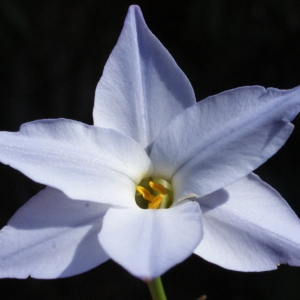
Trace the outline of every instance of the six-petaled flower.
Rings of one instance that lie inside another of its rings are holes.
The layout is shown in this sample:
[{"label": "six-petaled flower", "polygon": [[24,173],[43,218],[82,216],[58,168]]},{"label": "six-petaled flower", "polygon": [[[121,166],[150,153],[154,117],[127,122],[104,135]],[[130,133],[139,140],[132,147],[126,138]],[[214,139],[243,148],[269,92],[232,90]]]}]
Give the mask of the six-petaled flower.
[{"label": "six-petaled flower", "polygon": [[94,127],[66,119],[36,121],[22,125],[18,133],[0,132],[0,161],[10,165],[34,180],[48,186],[20,208],[0,234],[0,276],[23,278],[30,276],[38,278],[53,278],[70,276],[84,272],[112,258],[135,276],[145,279],[153,279],[194,253],[225,268],[242,271],[260,271],[274,269],[280,263],[300,266],[300,220],[278,193],[252,173],[281,147],[292,132],[293,126],[290,122],[298,113],[300,106],[300,88],[284,91],[253,86],[234,89],[208,98],[197,103],[190,83],[168,52],[149,30],[138,7],[133,5],[129,10],[122,33],[108,61],[96,90],[94,112]]}]

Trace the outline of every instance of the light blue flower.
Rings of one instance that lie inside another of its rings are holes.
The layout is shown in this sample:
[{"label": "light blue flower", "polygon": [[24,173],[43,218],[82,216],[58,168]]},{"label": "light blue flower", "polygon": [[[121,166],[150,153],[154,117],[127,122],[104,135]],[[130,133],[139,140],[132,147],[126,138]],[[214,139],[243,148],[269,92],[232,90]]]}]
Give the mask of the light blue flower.
[{"label": "light blue flower", "polygon": [[292,120],[300,110],[300,88],[284,91],[253,86],[234,89],[208,98],[197,103],[190,83],[168,52],[146,26],[139,7],[131,5],[119,41],[110,56],[96,90],[94,112],[94,127],[66,119],[36,121],[22,125],[18,133],[0,132],[0,160],[25,174],[32,179],[48,186],[20,208],[0,234],[0,276],[22,278],[29,276],[37,278],[54,278],[76,275],[97,266],[111,258],[135,276],[145,279],[156,278],[194,253],[225,268],[242,271],[261,271],[274,269],[281,263],[300,266],[300,221],[281,196],[251,172],[279,150],[293,130]]}]

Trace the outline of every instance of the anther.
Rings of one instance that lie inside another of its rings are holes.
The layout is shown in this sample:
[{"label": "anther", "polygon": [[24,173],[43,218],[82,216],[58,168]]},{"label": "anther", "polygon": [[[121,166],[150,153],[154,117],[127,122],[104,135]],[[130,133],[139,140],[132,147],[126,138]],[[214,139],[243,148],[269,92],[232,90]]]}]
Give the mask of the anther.
[{"label": "anther", "polygon": [[135,196],[137,205],[141,208],[146,209],[144,208],[153,209],[164,208],[168,208],[172,205],[173,201],[173,197],[172,186],[166,181],[162,179],[154,179],[143,179],[140,183],[136,188],[136,194]]},{"label": "anther", "polygon": [[161,194],[157,196],[152,200],[154,201],[152,201],[148,204],[148,208],[152,209],[156,209],[159,208],[160,205],[164,197],[165,196]]},{"label": "anther", "polygon": [[164,186],[158,183],[151,181],[150,180],[149,185],[153,190],[160,192],[158,193],[160,193],[164,195],[166,195],[166,190]]},{"label": "anther", "polygon": [[136,189],[142,196],[145,200],[152,201],[154,200],[152,199],[156,198],[145,188],[141,186],[137,186]]}]

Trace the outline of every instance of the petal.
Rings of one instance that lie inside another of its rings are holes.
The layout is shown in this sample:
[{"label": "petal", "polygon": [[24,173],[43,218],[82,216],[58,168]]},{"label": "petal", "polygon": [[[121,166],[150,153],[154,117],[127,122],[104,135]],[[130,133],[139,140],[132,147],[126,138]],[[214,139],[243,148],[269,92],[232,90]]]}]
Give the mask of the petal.
[{"label": "petal", "polygon": [[296,266],[300,266],[300,221],[293,211],[281,196],[267,184],[260,180],[258,176],[251,174],[250,175],[228,186],[222,190],[214,193],[203,198],[199,201],[203,212],[204,237],[194,253],[209,261],[219,265],[225,268],[240,271],[262,271],[276,269],[278,264],[286,263]]},{"label": "petal", "polygon": [[266,90],[261,87],[244,87],[228,91],[206,99],[189,108],[170,123],[166,129],[162,131],[154,143],[150,157],[154,166],[154,177],[169,179],[175,174],[172,179],[176,200],[186,197],[191,194],[200,197],[207,195],[243,177],[263,163],[277,151],[285,142],[293,129],[293,125],[289,123],[297,114],[300,108],[300,87],[286,91],[282,91],[270,88]]},{"label": "petal", "polygon": [[106,128],[113,128],[138,141],[143,147],[147,147],[156,137],[160,131],[169,121],[195,102],[194,92],[189,81],[169,53],[147,27],[139,6],[130,6],[123,29],[118,41],[105,66],[103,75],[100,80],[96,90],[94,111],[93,113],[95,125]]},{"label": "petal", "polygon": [[151,168],[151,163],[146,153],[137,142],[113,130],[98,128],[94,126],[90,126],[71,120],[60,119],[58,120],[42,120],[22,125],[18,133],[0,132],[0,160],[22,172],[27,176],[36,181],[60,189],[71,198],[127,206],[136,206],[134,198],[135,187]]},{"label": "petal", "polygon": [[93,202],[71,200],[58,190],[50,188],[46,188],[28,201],[24,206],[19,209],[9,222],[7,226],[0,231],[0,277],[26,278],[29,276],[37,278],[49,278],[66,277],[82,273],[101,264],[109,258],[100,245],[97,237],[102,225],[102,219],[109,206],[100,204]]},{"label": "petal", "polygon": [[188,257],[199,243],[202,237],[202,229],[201,212],[198,203],[190,201],[167,209],[132,209],[112,208],[108,210],[103,222],[103,227],[100,233],[99,237],[101,244],[110,257],[122,266],[133,275],[141,278],[150,280],[159,276],[175,265],[181,262]]}]

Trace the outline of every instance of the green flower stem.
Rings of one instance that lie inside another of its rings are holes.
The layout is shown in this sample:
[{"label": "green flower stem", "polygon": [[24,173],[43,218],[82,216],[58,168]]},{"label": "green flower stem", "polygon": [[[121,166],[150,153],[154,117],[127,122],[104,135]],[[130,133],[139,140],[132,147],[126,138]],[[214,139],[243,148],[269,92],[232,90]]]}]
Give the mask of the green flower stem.
[{"label": "green flower stem", "polygon": [[152,281],[146,281],[150,290],[152,297],[153,300],[167,300],[162,283],[161,279],[159,276]]}]

